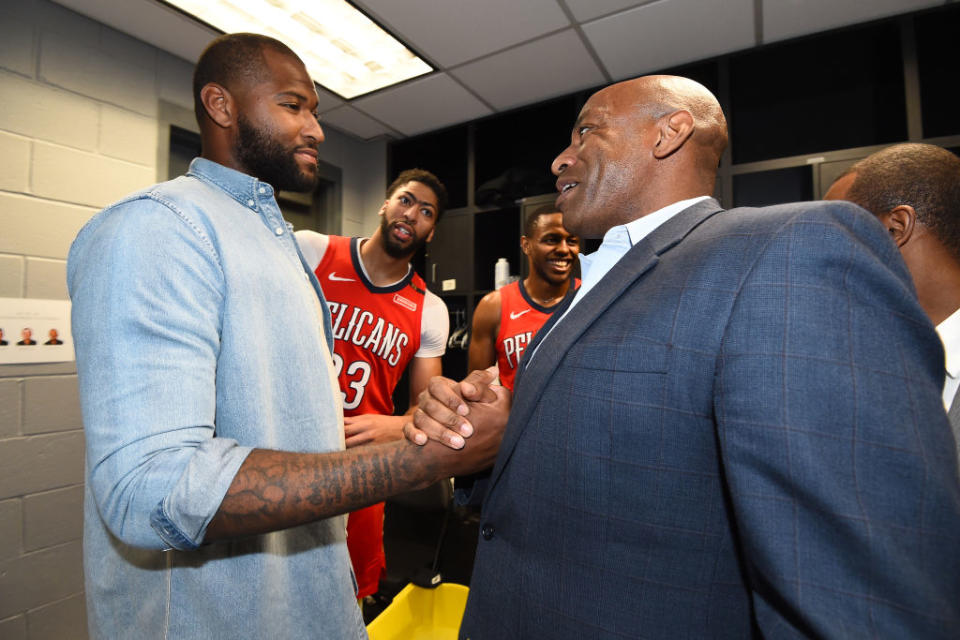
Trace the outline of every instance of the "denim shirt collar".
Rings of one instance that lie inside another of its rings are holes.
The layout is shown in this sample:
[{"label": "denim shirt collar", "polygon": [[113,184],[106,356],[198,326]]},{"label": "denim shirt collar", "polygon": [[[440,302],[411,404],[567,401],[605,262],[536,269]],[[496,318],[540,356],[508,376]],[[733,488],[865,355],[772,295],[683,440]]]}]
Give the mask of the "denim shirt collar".
[{"label": "denim shirt collar", "polygon": [[265,196],[273,196],[273,189],[271,185],[258,179],[236,170],[198,156],[191,161],[187,174],[213,184],[226,192],[243,206],[252,206],[250,201]]}]

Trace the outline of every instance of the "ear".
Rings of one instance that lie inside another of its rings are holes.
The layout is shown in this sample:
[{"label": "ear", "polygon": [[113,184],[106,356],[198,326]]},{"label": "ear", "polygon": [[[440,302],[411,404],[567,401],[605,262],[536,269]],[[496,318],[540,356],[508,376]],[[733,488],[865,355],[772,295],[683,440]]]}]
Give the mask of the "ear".
[{"label": "ear", "polygon": [[426,238],[425,242],[429,244],[432,240],[435,232],[436,227],[434,227],[430,232]]},{"label": "ear", "polygon": [[525,235],[521,237],[521,243],[520,241],[522,251],[525,255],[529,256],[530,250],[530,241]]},{"label": "ear", "polygon": [[386,209],[389,203],[389,199],[388,199],[386,200],[385,200],[378,213],[378,215],[382,216],[386,214]]},{"label": "ear", "polygon": [[200,99],[208,116],[220,127],[227,128],[235,124],[237,111],[234,98],[224,86],[212,82],[205,85],[200,92]]},{"label": "ear", "polygon": [[913,236],[917,225],[917,215],[914,208],[908,205],[899,205],[892,210],[878,216],[880,220],[889,231],[893,240],[899,248],[903,247]]},{"label": "ear", "polygon": [[678,110],[660,119],[657,124],[658,139],[652,154],[658,159],[664,159],[680,149],[693,133],[694,129],[694,121],[691,113],[686,110]]}]

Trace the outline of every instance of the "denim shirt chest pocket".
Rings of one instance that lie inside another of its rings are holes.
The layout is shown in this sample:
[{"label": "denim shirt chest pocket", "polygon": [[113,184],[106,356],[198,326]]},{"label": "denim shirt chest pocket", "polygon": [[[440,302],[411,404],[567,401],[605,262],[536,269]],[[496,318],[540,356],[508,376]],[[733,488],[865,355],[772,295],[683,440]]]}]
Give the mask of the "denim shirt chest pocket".
[{"label": "denim shirt chest pocket", "polygon": [[[304,316],[291,319],[299,326],[302,321],[312,325],[311,333],[316,330],[317,324],[322,322],[322,316],[318,315],[317,296],[311,285],[309,277],[300,262],[292,232],[281,216],[278,208],[273,203],[261,206],[265,211],[249,210],[249,218],[241,223],[248,228],[241,229],[235,242],[223,242],[219,248],[223,267],[229,281],[240,281],[244,283],[243,289],[228,292],[242,297],[234,303],[262,308],[264,318],[271,319],[279,309],[288,309],[291,304],[304,309]],[[277,268],[267,274],[256,266],[264,257]],[[271,322],[263,336],[269,340],[280,338],[269,334],[269,326],[275,325]],[[258,260],[249,260],[252,252],[258,256]]]}]

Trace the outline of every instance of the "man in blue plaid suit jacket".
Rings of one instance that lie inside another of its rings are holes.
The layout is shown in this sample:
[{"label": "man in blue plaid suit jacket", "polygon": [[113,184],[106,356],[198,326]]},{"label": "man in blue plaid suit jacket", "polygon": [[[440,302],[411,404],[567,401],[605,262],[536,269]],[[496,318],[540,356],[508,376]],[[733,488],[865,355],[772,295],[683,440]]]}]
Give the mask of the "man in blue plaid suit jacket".
[{"label": "man in blue plaid suit jacket", "polygon": [[[944,354],[933,328],[915,299],[909,275],[881,223],[849,202],[807,203],[725,211],[711,198],[718,161],[726,143],[726,124],[715,98],[700,85],[677,77],[648,77],[613,85],[590,97],[574,128],[571,144],[554,162],[565,225],[575,234],[606,239],[584,268],[583,286],[573,303],[557,311],[526,352],[497,462],[485,484],[481,532],[461,637],[475,640],[529,638],[960,638],[960,494],[952,434],[940,399]],[[473,373],[464,385],[435,379],[414,420],[432,437],[452,438],[439,425],[463,422],[451,411],[459,408],[477,430],[504,418],[502,391],[486,387],[484,373]],[[496,395],[497,404],[459,401]]]}]

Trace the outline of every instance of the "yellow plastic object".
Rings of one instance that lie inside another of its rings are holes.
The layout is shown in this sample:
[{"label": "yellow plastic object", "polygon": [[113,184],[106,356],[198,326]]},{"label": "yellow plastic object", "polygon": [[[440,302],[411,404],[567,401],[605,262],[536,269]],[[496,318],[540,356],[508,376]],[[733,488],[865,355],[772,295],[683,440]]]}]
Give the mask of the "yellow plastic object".
[{"label": "yellow plastic object", "polygon": [[469,590],[466,586],[444,582],[434,589],[428,589],[409,584],[395,597],[391,604],[366,627],[370,640],[456,640],[459,628],[463,615]]}]

